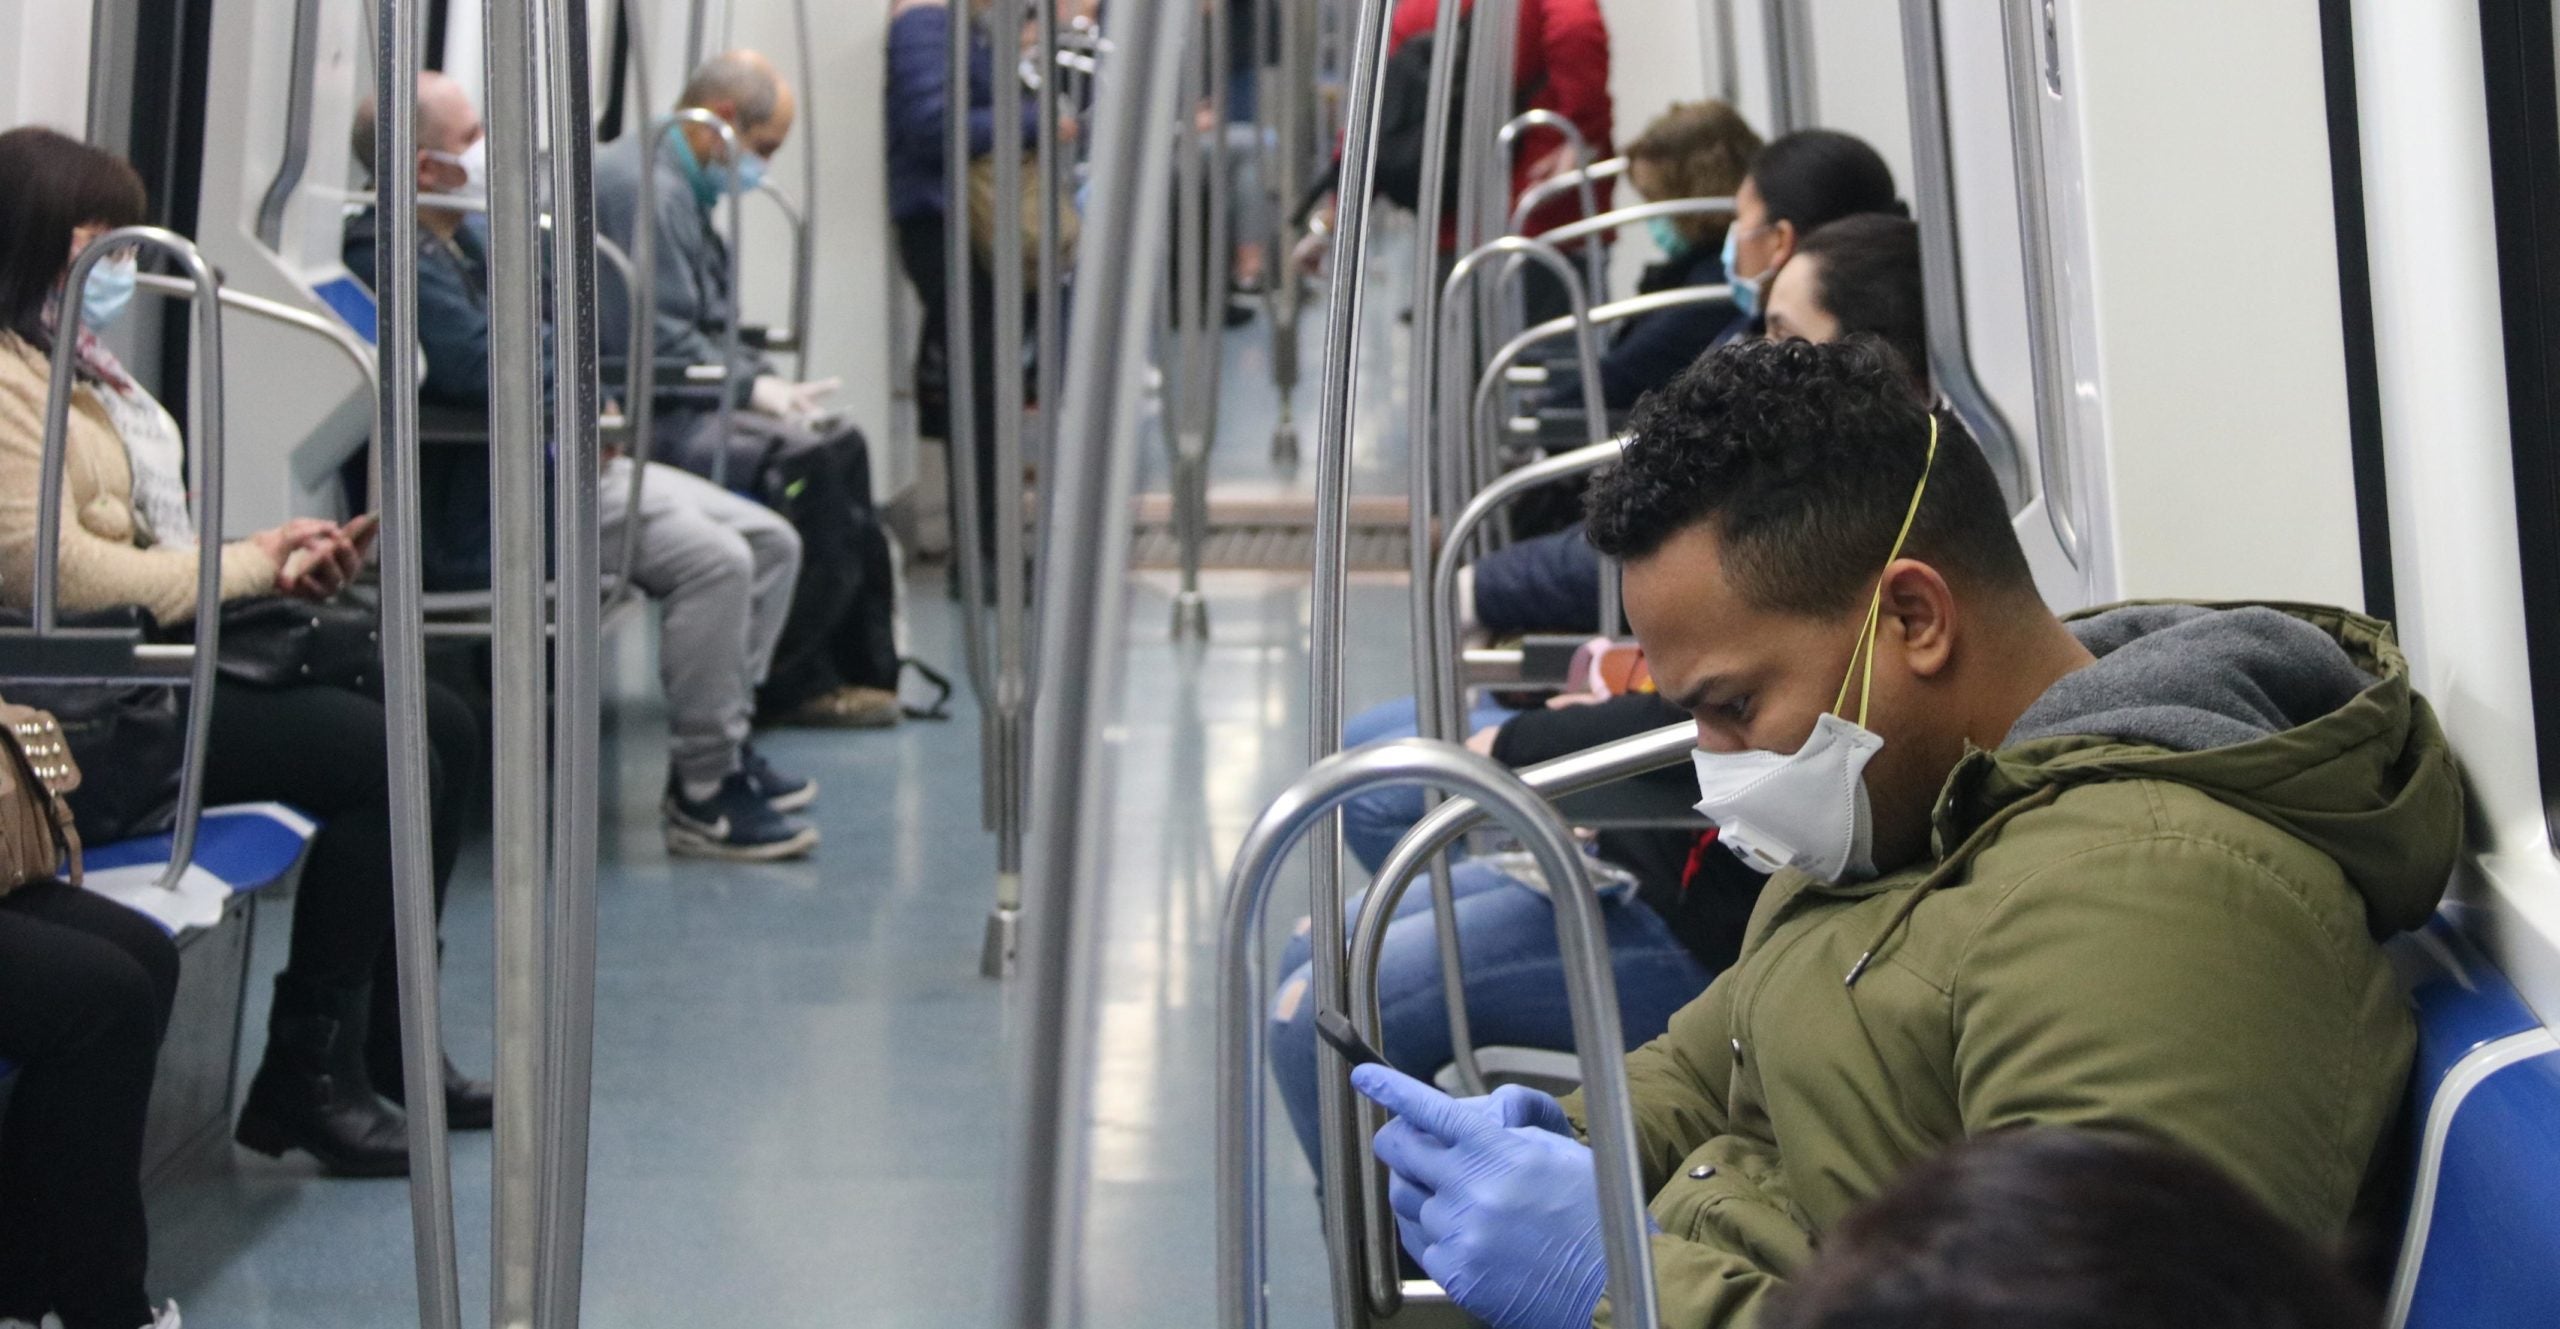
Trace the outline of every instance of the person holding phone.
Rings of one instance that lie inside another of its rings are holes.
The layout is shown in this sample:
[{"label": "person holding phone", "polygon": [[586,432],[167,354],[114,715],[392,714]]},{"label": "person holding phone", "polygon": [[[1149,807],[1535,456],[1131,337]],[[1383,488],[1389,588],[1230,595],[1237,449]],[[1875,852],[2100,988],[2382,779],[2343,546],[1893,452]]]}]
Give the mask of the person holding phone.
[{"label": "person holding phone", "polygon": [[[277,978],[266,1047],[238,1122],[238,1139],[263,1153],[305,1150],[332,1176],[398,1176],[408,1171],[395,964],[385,715],[377,678],[366,691],[328,685],[261,687],[223,676],[214,687],[204,786],[207,804],[283,801],[319,821],[295,895],[287,964]],[[66,613],[138,605],[167,625],[185,625],[195,612],[199,549],[176,424],[96,337],[122,314],[133,292],[134,256],[112,255],[78,293],[65,290],[70,262],[98,236],[146,218],[144,185],[123,160],[50,130],[27,128],[0,134],[0,603],[23,608],[31,599],[50,356],[67,302],[80,300],[83,315],[63,480],[59,584]],[[361,570],[377,525],[369,515],[345,524],[302,517],[222,546],[220,578],[225,603],[278,594],[318,601],[333,597]],[[431,681],[426,692],[435,896],[442,902],[484,763],[476,719],[461,696]],[[440,1087],[456,1128],[487,1128],[493,1115],[490,1088],[448,1067]]]}]

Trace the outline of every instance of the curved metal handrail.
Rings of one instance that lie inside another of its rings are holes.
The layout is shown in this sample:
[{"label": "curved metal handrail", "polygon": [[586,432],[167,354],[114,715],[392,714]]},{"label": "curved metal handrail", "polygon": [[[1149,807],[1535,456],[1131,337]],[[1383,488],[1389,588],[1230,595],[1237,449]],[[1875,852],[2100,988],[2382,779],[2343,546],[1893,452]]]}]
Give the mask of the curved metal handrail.
[{"label": "curved metal handrail", "polygon": [[[1441,857],[1464,834],[1491,819],[1492,814],[1470,799],[1453,799],[1440,804],[1409,830],[1381,865],[1351,927],[1350,987],[1355,996],[1348,1015],[1373,1048],[1384,1040],[1384,1022],[1378,1002],[1380,965],[1385,935],[1408,888],[1429,863]],[[1573,794],[1682,763],[1696,746],[1695,726],[1678,723],[1512,772],[1527,787],[1551,803]],[[1398,1270],[1395,1219],[1384,1187],[1374,1168],[1363,1196],[1367,1209],[1364,1230],[1371,1264]],[[1372,1103],[1355,1103],[1355,1134],[1371,1135],[1383,1125],[1383,1115]]]},{"label": "curved metal handrail", "polygon": [[2075,570],[2085,570],[2084,535],[2077,511],[2078,496],[2071,447],[2071,397],[2073,385],[2061,273],[2057,272],[2041,103],[2048,94],[2041,55],[2040,22],[2032,5],[2003,3],[2004,59],[2009,81],[2011,126],[2034,390],[2039,484],[2051,530],[2064,557]]},{"label": "curved metal handrail", "polygon": [[1543,233],[1537,238],[1550,244],[1560,245],[1652,219],[1698,215],[1731,214],[1735,209],[1734,199],[1727,197],[1699,197],[1653,201],[1627,206],[1575,221]]},{"label": "curved metal handrail", "polygon": [[806,207],[772,181],[766,180],[750,193],[769,199],[783,215],[793,237],[792,288],[787,351],[796,357],[802,378],[810,377],[806,347],[811,315],[810,303],[814,277],[813,236],[809,215],[815,204]]},{"label": "curved metal handrail", "polygon": [[[197,372],[188,408],[188,450],[199,546],[193,644],[155,649],[165,658],[189,661],[187,723],[170,857],[157,885],[174,892],[191,862],[203,804],[204,775],[221,626],[221,545],[223,532],[224,366],[219,282],[193,242],[157,227],[136,226],[115,229],[95,239],[72,260],[62,290],[81,293],[98,263],[117,248],[150,248],[167,256],[189,275],[186,285],[194,299]],[[58,631],[59,571],[64,476],[84,310],[80,298],[65,297],[53,341],[40,457],[32,615],[32,633],[43,638]]]},{"label": "curved metal handrail", "polygon": [[[1534,108],[1517,115],[1503,126],[1498,135],[1501,160],[1507,160],[1519,137],[1532,128],[1545,128],[1561,134],[1572,151],[1575,165],[1565,174],[1575,180],[1584,217],[1598,214],[1596,187],[1586,169],[1592,158],[1588,140],[1573,120],[1554,110]],[[1586,268],[1587,292],[1595,294],[1606,288],[1606,257],[1600,245],[1586,245],[1583,256]],[[1516,207],[1508,234],[1524,233],[1525,221]]]},{"label": "curved metal handrail", "polygon": [[[1623,441],[1611,439],[1547,457],[1507,472],[1475,496],[1450,524],[1436,554],[1432,576],[1432,603],[1437,607],[1426,653],[1430,668],[1450,696],[1464,692],[1464,681],[1459,675],[1455,594],[1456,576],[1464,560],[1467,538],[1518,495],[1551,482],[1595,471],[1618,460],[1623,454]],[[1604,579],[1613,569],[1610,560],[1602,559]],[[1614,622],[1601,635],[1616,636]]]},{"label": "curved metal handrail", "polygon": [[[1508,230],[1514,234],[1524,233],[1530,218],[1546,205],[1570,192],[1586,191],[1588,186],[1625,176],[1631,168],[1631,159],[1622,156],[1602,160],[1534,184],[1524,191],[1512,210]],[[1594,211],[1587,202],[1586,215]]]},{"label": "curved metal handrail", "polygon": [[[1277,873],[1296,843],[1344,801],[1364,790],[1388,784],[1426,783],[1464,794],[1525,842],[1549,882],[1577,1046],[1581,1051],[1613,1321],[1630,1329],[1651,1329],[1657,1318],[1636,1122],[1622,1053],[1623,1037],[1600,905],[1570,833],[1536,794],[1496,763],[1450,743],[1404,738],[1328,756],[1287,787],[1249,829],[1232,868],[1221,921],[1218,1144],[1221,1323],[1228,1329],[1260,1329],[1264,1321],[1264,1077],[1268,1061],[1268,1029],[1262,1005],[1268,989],[1260,930]],[[1341,1010],[1320,995],[1345,984],[1343,951],[1318,946],[1313,953],[1318,1010]],[[1330,1234],[1348,1235],[1361,1218],[1356,1194],[1334,1187],[1324,1196]],[[1341,1084],[1350,1069],[1334,1048],[1317,1049],[1319,1082]],[[1364,1001],[1348,1005],[1353,1018],[1376,1003],[1373,984]],[[1337,1246],[1337,1270],[1352,1254]]]}]

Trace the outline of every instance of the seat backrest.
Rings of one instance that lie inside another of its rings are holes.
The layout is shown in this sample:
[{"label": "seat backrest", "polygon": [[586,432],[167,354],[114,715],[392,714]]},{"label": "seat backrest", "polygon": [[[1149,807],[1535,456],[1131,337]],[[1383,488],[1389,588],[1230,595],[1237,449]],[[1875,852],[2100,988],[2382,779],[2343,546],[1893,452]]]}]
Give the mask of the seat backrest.
[{"label": "seat backrest", "polygon": [[2495,968],[2441,915],[2426,930],[2391,942],[2392,958],[2407,981],[2418,1028],[2410,1107],[2411,1189],[2388,1321],[2392,1329],[2470,1329],[2474,1326],[2550,1323],[2560,1312],[2552,1298],[2560,1283],[2560,1096],[2560,1044]]}]

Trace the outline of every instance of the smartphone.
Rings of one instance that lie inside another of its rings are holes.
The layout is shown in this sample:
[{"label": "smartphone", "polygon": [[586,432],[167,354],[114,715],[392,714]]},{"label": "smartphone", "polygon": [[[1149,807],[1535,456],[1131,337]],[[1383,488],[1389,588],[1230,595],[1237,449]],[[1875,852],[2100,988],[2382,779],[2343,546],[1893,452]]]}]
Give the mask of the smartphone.
[{"label": "smartphone", "polygon": [[1316,1030],[1320,1037],[1345,1057],[1353,1067],[1366,1064],[1387,1064],[1387,1060],[1363,1039],[1347,1018],[1334,1011],[1318,1011],[1316,1018]]},{"label": "smartphone", "polygon": [[379,533],[380,517],[378,512],[370,512],[353,518],[341,527],[341,535],[361,554],[369,553],[373,542]]}]

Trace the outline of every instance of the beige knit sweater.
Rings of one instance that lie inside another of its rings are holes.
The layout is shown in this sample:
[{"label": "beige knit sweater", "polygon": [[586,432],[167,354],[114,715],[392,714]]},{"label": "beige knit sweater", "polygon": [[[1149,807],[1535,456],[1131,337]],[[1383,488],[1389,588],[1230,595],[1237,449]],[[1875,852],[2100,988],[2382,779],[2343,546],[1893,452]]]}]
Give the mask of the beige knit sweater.
[{"label": "beige knit sweater", "polygon": [[[193,619],[199,556],[196,546],[141,548],[131,494],[132,478],[126,450],[95,393],[84,386],[73,397],[64,481],[67,498],[59,564],[60,604],[69,613],[138,603],[166,625]],[[47,359],[15,334],[0,331],[0,604],[23,608],[32,602],[43,423],[50,374]],[[249,542],[235,541],[223,547],[221,594],[226,601],[271,592],[279,569],[273,559]]]}]

